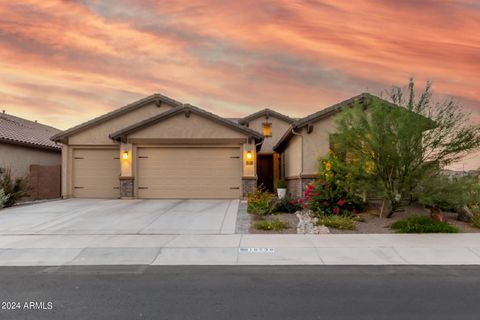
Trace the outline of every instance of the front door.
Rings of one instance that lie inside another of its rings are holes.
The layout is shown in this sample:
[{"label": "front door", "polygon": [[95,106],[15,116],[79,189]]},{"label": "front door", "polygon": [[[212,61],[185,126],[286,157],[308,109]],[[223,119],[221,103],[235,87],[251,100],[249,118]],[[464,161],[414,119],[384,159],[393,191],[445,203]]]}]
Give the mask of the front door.
[{"label": "front door", "polygon": [[257,158],[257,174],[258,178],[257,185],[259,186],[263,185],[264,188],[268,191],[273,192],[274,190],[273,182],[274,178],[273,161],[273,155],[271,154],[263,155],[265,154],[260,154]]}]

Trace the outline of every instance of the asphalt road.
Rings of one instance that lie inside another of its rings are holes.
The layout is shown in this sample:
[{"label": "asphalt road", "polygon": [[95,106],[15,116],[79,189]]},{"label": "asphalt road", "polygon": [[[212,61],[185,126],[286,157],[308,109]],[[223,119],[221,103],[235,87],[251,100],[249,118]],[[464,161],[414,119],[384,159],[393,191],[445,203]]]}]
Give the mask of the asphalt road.
[{"label": "asphalt road", "polygon": [[[335,266],[291,267],[131,267],[54,267],[50,268],[30,267],[0,268],[0,319],[210,319],[383,319],[456,319],[480,319],[480,267],[419,267],[413,266],[389,267],[341,267]],[[21,308],[12,310],[13,304]]]}]

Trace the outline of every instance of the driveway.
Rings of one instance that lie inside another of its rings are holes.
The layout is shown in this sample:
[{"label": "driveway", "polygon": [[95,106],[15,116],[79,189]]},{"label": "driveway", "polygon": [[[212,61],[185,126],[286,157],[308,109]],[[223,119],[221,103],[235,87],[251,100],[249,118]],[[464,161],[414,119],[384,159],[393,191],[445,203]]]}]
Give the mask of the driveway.
[{"label": "driveway", "polygon": [[108,200],[86,199],[70,199],[64,200],[47,202],[39,204],[21,206],[0,210],[0,235],[13,234],[117,234],[229,234],[234,233],[239,200]]}]

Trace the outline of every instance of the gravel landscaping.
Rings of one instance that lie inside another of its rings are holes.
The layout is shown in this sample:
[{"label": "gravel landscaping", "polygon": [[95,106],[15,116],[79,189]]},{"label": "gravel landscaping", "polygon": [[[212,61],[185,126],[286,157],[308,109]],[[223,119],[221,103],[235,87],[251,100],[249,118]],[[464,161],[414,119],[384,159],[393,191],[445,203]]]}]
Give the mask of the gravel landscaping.
[{"label": "gravel landscaping", "polygon": [[[391,218],[379,217],[380,210],[376,209],[368,210],[364,213],[358,215],[363,218],[364,222],[357,222],[356,226],[357,226],[356,230],[341,230],[330,228],[330,233],[339,234],[375,234],[396,233],[388,227],[396,221],[417,215],[428,216],[430,215],[429,210],[419,206],[409,206],[404,208],[404,211],[396,212]],[[467,223],[456,220],[457,214],[450,212],[444,212],[447,223],[458,228],[463,233],[476,233],[480,232],[480,229],[474,227]]]}]

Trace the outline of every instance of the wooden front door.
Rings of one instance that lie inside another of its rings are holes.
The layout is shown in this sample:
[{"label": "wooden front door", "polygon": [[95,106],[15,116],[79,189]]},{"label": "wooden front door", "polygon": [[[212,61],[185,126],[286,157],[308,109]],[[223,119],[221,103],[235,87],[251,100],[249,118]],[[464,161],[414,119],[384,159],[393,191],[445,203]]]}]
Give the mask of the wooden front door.
[{"label": "wooden front door", "polygon": [[264,155],[260,154],[257,159],[257,174],[258,178],[257,185],[259,186],[263,184],[264,188],[268,191],[272,192],[274,191],[273,180],[274,180],[273,155],[271,154]]}]

